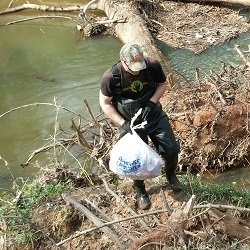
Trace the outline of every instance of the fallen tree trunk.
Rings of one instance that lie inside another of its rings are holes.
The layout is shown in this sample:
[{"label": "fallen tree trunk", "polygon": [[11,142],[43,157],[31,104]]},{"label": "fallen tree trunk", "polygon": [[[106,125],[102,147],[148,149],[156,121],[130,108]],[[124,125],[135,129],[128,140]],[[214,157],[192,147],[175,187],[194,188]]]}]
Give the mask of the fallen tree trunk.
[{"label": "fallen tree trunk", "polygon": [[118,37],[124,43],[136,43],[142,46],[145,53],[149,56],[154,57],[161,61],[164,60],[160,52],[156,47],[154,40],[146,25],[145,20],[141,16],[141,14],[138,9],[135,5],[127,2],[123,2],[118,4],[114,4],[114,1],[108,0],[100,0],[98,3],[98,8],[103,10],[105,12],[109,19],[121,19],[126,18],[127,22],[121,23],[115,25],[115,29]]}]

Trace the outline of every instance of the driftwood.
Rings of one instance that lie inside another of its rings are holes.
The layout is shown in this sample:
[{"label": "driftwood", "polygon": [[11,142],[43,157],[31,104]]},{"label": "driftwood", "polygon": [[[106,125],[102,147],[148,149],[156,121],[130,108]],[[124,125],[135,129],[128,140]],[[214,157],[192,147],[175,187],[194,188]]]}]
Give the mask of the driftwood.
[{"label": "driftwood", "polygon": [[[34,10],[52,12],[68,12],[77,11],[81,11],[85,10],[85,5],[78,5],[66,7],[64,7],[58,6],[60,7],[55,6],[41,5],[27,3],[16,7],[8,8],[2,11],[0,11],[0,15],[4,15],[7,14],[21,11],[30,9]],[[91,8],[90,5],[89,8]]]},{"label": "driftwood", "polygon": [[211,223],[217,222],[215,223],[218,225],[213,225],[210,227],[214,227],[217,232],[217,233],[221,233],[227,235],[227,237],[238,238],[236,239],[247,241],[245,242],[250,242],[249,235],[250,237],[250,223],[248,223],[236,217],[231,214],[227,214],[217,209],[212,209],[208,212]]},{"label": "driftwood", "polygon": [[110,228],[106,227],[101,227],[99,226],[104,226],[104,223],[93,213],[86,207],[78,202],[73,198],[69,196],[65,195],[62,195],[63,199],[68,203],[72,205],[78,210],[79,210],[91,221],[98,227],[99,227],[101,231],[107,235],[111,240],[115,242],[119,245],[120,249],[126,249],[126,246],[123,244],[122,246],[119,242],[119,238],[117,234],[113,232]]},{"label": "driftwood", "polygon": [[184,244],[188,244],[188,240],[187,237],[184,232],[187,226],[188,217],[192,210],[194,205],[195,200],[195,196],[192,196],[189,200],[186,205],[182,207],[174,211],[173,211],[166,224],[162,226],[159,226],[147,233],[137,240],[132,243],[128,249],[129,250],[135,250],[140,249],[143,245],[143,249],[148,250],[155,249],[151,246],[153,245],[161,244],[163,245],[169,242],[178,241],[180,237],[184,242]]},{"label": "driftwood", "polygon": [[155,57],[161,61],[164,60],[160,52],[156,46],[153,38],[147,27],[145,22],[136,6],[132,5],[127,2],[122,2],[117,5],[113,1],[107,0],[100,0],[98,3],[98,8],[102,9],[105,12],[109,19],[115,19],[123,17],[124,19],[126,16],[127,23],[120,23],[115,26],[116,32],[120,40],[124,43],[136,43],[142,46],[145,53],[149,56]]}]

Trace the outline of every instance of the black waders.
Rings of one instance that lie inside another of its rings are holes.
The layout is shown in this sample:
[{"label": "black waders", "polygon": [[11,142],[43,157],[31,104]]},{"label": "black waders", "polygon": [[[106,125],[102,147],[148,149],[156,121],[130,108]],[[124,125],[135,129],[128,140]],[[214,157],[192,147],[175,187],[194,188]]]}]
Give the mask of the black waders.
[{"label": "black waders", "polygon": [[148,209],[150,206],[151,205],[149,197],[146,191],[144,181],[142,180],[134,180],[134,188],[136,192],[136,204],[137,208],[141,209],[142,210]]},{"label": "black waders", "polygon": [[175,191],[181,191],[182,189],[181,184],[177,178],[176,175],[175,171],[176,171],[178,160],[178,155],[176,154],[170,159],[166,160],[166,166],[165,164],[166,173],[166,177],[169,183],[172,190]]}]

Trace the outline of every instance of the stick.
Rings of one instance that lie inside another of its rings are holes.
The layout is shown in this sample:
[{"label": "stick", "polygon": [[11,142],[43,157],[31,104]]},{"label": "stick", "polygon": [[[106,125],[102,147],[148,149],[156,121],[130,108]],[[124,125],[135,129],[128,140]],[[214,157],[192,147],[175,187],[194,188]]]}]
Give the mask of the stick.
[{"label": "stick", "polygon": [[10,8],[14,0],[11,0],[8,6],[8,8]]},{"label": "stick", "polygon": [[[133,215],[137,215],[137,213],[129,207],[127,205],[116,193],[112,191],[108,185],[107,181],[103,178],[102,179],[102,180],[105,186],[106,190],[118,200],[123,203],[123,204]],[[145,221],[141,219],[139,220],[142,225],[146,228],[149,229],[149,227],[145,222]]]},{"label": "stick", "polygon": [[205,208],[211,208],[224,209],[237,210],[241,212],[250,212],[250,208],[241,207],[226,205],[216,205],[209,203],[210,204],[202,205],[195,206],[192,208],[196,209]]},{"label": "stick", "polygon": [[88,8],[97,0],[91,0],[90,2],[85,5],[83,9],[82,14],[86,20],[87,21],[89,22],[88,15],[87,17],[87,12]]},{"label": "stick", "polygon": [[96,21],[96,24],[103,24],[118,23],[124,23],[128,20],[124,19],[114,19],[112,20],[104,20]]},{"label": "stick", "polygon": [[[129,217],[118,220],[105,223],[100,227],[103,227],[130,220],[145,217],[143,216],[148,216],[152,215],[157,214],[168,212],[168,211],[164,209],[165,210],[157,210],[150,212]],[[56,245],[59,246],[72,239],[96,230],[101,228],[99,227],[95,227],[77,233],[66,239],[62,241],[57,243]],[[232,206],[228,206],[218,205],[208,204],[206,205],[202,205],[194,206],[193,209],[198,209],[203,208],[214,207],[218,208],[218,206],[221,207],[225,208],[226,207],[230,209],[236,209],[241,210],[245,208],[240,208]],[[250,209],[247,209],[247,211],[250,210]]]},{"label": "stick", "polygon": [[51,103],[41,103],[35,102],[37,103],[33,103],[20,106],[12,109],[4,113],[0,114],[0,118],[1,118],[6,115],[10,113],[11,112],[24,108],[32,106],[36,106],[43,105],[52,106],[57,108],[58,107],[71,113],[74,114],[79,117],[88,122],[89,122],[86,118],[79,114],[75,113],[75,112],[70,110],[67,108],[60,105],[56,105]]},{"label": "stick", "polygon": [[213,87],[216,91],[219,97],[223,104],[226,104],[227,103],[224,98],[222,94],[218,88],[214,83],[207,81],[207,84]]},{"label": "stick", "polygon": [[[86,199],[84,200],[88,203],[97,211],[103,216],[103,218],[109,222],[111,221],[111,218],[106,215],[100,208],[88,200]],[[137,238],[132,235],[132,234],[127,232],[120,224],[117,224],[116,227],[123,233],[132,240],[133,240],[133,241],[137,239]]]},{"label": "stick", "polygon": [[92,112],[90,108],[86,99],[84,99],[84,102],[87,108],[87,109],[90,114],[92,119],[93,119],[94,123],[95,125],[96,123],[96,126],[100,128],[105,136],[106,136],[106,133],[101,125],[100,125],[95,117]]},{"label": "stick", "polygon": [[156,210],[154,211],[142,214],[138,214],[134,216],[129,217],[118,220],[113,221],[105,223],[102,225],[98,227],[91,228],[77,233],[62,241],[57,243],[56,245],[59,246],[71,240],[80,236],[88,233],[99,229],[107,226],[122,222],[134,219],[136,219],[151,215],[159,214],[160,213],[164,213],[168,211],[166,210]]},{"label": "stick", "polygon": [[62,197],[66,203],[69,203],[75,207],[73,208],[75,208],[81,212],[100,229],[105,234],[113,241],[117,243],[121,246],[120,247],[121,249],[125,249],[126,246],[124,244],[123,246],[119,244],[119,242],[119,238],[117,234],[113,232],[110,228],[106,227],[102,227],[104,224],[99,218],[83,205],[81,204],[71,197],[66,195],[67,194],[63,194]]},{"label": "stick", "polygon": [[[2,11],[0,11],[0,15],[2,15],[16,12],[29,9],[44,11],[53,12],[65,12],[82,11],[85,7],[85,5],[80,5],[65,7],[60,7],[44,5],[31,4],[27,3],[28,4],[23,4],[12,8],[8,8]],[[96,5],[92,5],[91,8],[89,5],[89,9],[96,9]]]},{"label": "stick", "polygon": [[199,216],[200,216],[205,213],[209,211],[211,208],[209,208],[205,209],[205,210],[201,212],[196,215],[193,216],[188,219],[189,220],[191,220]]},{"label": "stick", "polygon": [[168,204],[165,194],[162,189],[160,192],[160,193],[164,203],[164,205],[167,210],[170,216],[172,214],[173,210],[173,208],[172,210]]},{"label": "stick", "polygon": [[239,47],[239,45],[235,44],[234,48],[235,50],[243,60],[245,64],[249,67],[250,66],[250,62],[248,61],[243,53]]},{"label": "stick", "polygon": [[184,208],[183,207],[183,212],[184,216],[185,216],[187,217],[190,213],[192,210],[193,209],[196,197],[195,195],[192,195],[189,200],[186,204]]},{"label": "stick", "polygon": [[21,163],[22,168],[23,167],[27,166],[30,162],[35,156],[36,155],[42,152],[44,152],[48,151],[53,148],[56,147],[64,145],[67,145],[73,142],[72,139],[61,139],[63,140],[58,139],[57,142],[58,143],[46,145],[40,148],[35,150],[29,155],[27,160],[23,163]]},{"label": "stick", "polygon": [[83,147],[87,147],[88,149],[92,149],[92,148],[88,142],[84,137],[80,131],[79,128],[77,128],[76,124],[75,124],[73,119],[71,119],[72,125],[73,130],[76,132],[77,136],[77,138],[79,142]]},{"label": "stick", "polygon": [[18,23],[22,22],[29,21],[37,19],[48,18],[61,18],[68,19],[72,21],[77,24],[79,23],[73,19],[73,18],[65,16],[58,16],[60,15],[55,16],[43,15],[44,16],[39,16],[27,18],[14,21],[9,22],[5,24],[6,26],[9,25]]}]

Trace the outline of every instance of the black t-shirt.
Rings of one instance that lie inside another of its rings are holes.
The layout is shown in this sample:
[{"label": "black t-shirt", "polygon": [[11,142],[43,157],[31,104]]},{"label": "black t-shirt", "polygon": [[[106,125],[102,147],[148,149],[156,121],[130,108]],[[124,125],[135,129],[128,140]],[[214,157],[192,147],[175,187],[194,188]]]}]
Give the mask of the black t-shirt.
[{"label": "black t-shirt", "polygon": [[[123,69],[121,62],[117,63],[118,68],[121,73],[121,79],[122,91],[120,96],[124,98],[134,99],[135,100],[140,98],[144,95],[149,91],[152,90],[152,85],[156,87],[162,84],[166,81],[166,77],[160,64],[158,60],[148,57],[146,58],[147,64],[147,68],[143,70],[137,75],[133,75]],[[112,83],[112,68],[107,69],[102,76],[101,83],[101,91],[103,95],[110,97],[117,95],[114,90]]]}]

